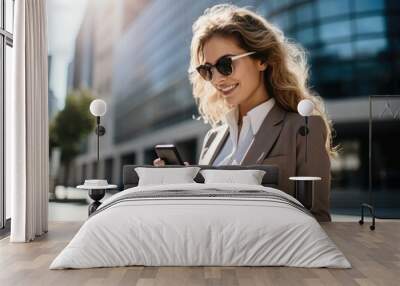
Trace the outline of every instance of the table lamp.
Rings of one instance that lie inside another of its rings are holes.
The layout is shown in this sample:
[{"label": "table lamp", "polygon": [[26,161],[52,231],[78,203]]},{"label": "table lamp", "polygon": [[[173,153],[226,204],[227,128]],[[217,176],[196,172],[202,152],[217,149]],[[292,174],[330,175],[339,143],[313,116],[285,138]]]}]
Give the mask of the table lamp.
[{"label": "table lamp", "polygon": [[96,118],[97,125],[95,131],[95,132],[97,136],[97,160],[99,163],[99,137],[104,135],[106,131],[105,127],[101,125],[100,124],[100,117],[104,116],[106,112],[107,108],[106,102],[104,100],[100,99],[96,99],[91,102],[90,106],[90,110],[91,114],[95,116]]},{"label": "table lamp", "polygon": [[304,117],[305,121],[305,126],[303,126],[299,129],[299,133],[303,136],[305,136],[306,141],[305,156],[305,162],[307,162],[307,155],[308,143],[307,136],[309,132],[308,125],[308,116],[312,115],[314,109],[314,105],[312,101],[308,99],[304,99],[299,102],[299,103],[297,107],[299,114]]}]

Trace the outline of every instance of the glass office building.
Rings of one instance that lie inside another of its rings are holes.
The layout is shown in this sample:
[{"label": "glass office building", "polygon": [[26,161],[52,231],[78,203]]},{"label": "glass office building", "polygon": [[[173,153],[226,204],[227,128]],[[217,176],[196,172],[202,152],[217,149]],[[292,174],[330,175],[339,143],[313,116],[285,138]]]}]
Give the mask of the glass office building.
[{"label": "glass office building", "polygon": [[278,24],[286,33],[290,37],[301,43],[308,51],[310,56],[312,78],[311,82],[317,92],[325,98],[332,99],[364,96],[374,94],[391,94],[400,92],[400,82],[399,78],[400,64],[399,60],[400,42],[400,2],[384,0],[322,0],[318,1],[265,1],[265,9],[268,19]]}]

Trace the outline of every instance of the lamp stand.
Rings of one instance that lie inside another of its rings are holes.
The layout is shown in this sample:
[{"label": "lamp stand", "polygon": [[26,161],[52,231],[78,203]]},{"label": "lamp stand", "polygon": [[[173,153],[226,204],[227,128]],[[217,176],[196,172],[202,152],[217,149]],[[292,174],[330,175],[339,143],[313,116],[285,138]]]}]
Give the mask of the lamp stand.
[{"label": "lamp stand", "polygon": [[99,142],[100,136],[103,136],[106,132],[106,128],[105,130],[104,126],[100,125],[100,116],[96,116],[96,120],[97,124],[95,132],[97,136],[97,160],[99,163],[99,147],[100,149]]},{"label": "lamp stand", "polygon": [[300,127],[299,132],[299,133],[301,136],[305,136],[306,143],[305,154],[305,161],[307,164],[308,142],[308,135],[309,131],[308,124],[308,116],[306,116],[304,117],[305,121],[305,126]]}]

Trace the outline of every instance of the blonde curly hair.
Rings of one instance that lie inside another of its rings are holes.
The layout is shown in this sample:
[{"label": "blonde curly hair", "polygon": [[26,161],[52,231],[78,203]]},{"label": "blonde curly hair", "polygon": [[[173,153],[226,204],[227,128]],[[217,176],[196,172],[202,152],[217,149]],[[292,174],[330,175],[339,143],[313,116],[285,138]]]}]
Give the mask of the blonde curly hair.
[{"label": "blonde curly hair", "polygon": [[275,98],[276,103],[285,110],[291,112],[297,112],[297,104],[304,99],[310,99],[315,105],[314,114],[322,117],[325,123],[327,131],[326,149],[331,156],[336,154],[336,150],[332,146],[332,126],[326,114],[322,98],[311,91],[308,85],[309,69],[307,63],[306,54],[302,47],[288,40],[280,29],[269,22],[265,18],[246,8],[242,8],[229,4],[219,4],[205,10],[203,14],[193,24],[193,36],[191,44],[191,55],[189,71],[189,76],[193,89],[193,95],[198,106],[199,112],[204,121],[209,123],[214,127],[221,123],[225,115],[230,109],[218,91],[213,87],[211,83],[204,80],[194,69],[204,61],[203,48],[206,42],[214,35],[233,38],[243,50],[257,52],[250,57],[267,62],[267,68],[264,74],[265,86],[269,95]]}]

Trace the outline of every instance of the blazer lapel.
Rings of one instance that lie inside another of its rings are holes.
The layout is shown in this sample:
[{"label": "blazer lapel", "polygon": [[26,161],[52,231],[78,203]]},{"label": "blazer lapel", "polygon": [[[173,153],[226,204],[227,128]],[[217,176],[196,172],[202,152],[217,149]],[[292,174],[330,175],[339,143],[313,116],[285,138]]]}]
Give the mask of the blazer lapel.
[{"label": "blazer lapel", "polygon": [[[226,124],[219,129],[214,136],[214,138],[210,138],[211,142],[204,147],[208,149],[206,150],[205,150],[203,155],[200,159],[200,160],[199,164],[204,165],[211,165],[214,160],[222,147],[229,133],[229,129],[227,124]],[[213,134],[209,135],[213,137]]]},{"label": "blazer lapel", "polygon": [[284,111],[276,102],[275,105],[271,110],[264,120],[260,128],[256,134],[253,142],[241,163],[241,165],[258,164],[266,157],[268,156],[271,150],[279,136],[282,129],[283,125],[282,123],[286,115],[286,111]]}]

